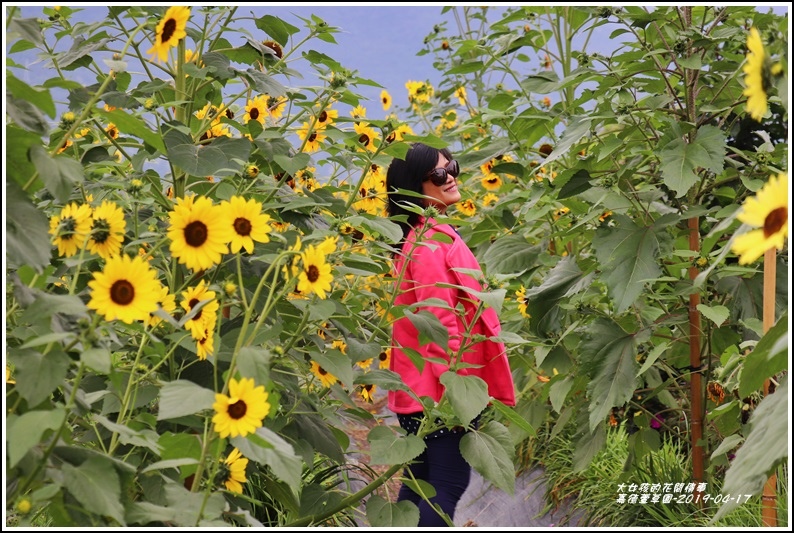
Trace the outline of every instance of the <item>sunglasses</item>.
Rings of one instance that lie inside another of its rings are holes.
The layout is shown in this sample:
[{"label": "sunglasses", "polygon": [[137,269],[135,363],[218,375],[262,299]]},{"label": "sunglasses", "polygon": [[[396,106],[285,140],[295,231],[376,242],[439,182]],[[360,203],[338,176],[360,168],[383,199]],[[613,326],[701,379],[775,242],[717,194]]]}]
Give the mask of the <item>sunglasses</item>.
[{"label": "sunglasses", "polygon": [[446,183],[449,175],[456,177],[458,176],[460,171],[458,163],[456,160],[452,160],[443,168],[435,168],[428,173],[425,180],[431,180],[434,185],[441,186]]}]

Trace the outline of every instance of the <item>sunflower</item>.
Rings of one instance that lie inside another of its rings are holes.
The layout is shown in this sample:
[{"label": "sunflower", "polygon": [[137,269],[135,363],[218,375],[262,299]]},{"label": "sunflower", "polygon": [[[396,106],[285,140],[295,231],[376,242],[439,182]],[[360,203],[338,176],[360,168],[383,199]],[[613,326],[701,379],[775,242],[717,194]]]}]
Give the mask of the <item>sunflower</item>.
[{"label": "sunflower", "polygon": [[261,124],[265,124],[265,119],[268,115],[267,104],[268,95],[261,95],[247,101],[244,118],[244,122],[256,121]]},{"label": "sunflower", "polygon": [[406,124],[401,124],[395,128],[385,139],[387,143],[391,143],[395,141],[403,141],[405,135],[414,135],[412,128]]},{"label": "sunflower", "polygon": [[[167,313],[172,315],[176,309],[176,303],[174,294],[170,294],[167,286],[161,286],[158,303],[160,308]],[[161,323],[163,319],[155,315],[153,311],[148,318],[146,323],[148,327],[152,328]]]},{"label": "sunflower", "polygon": [[332,342],[332,348],[337,349],[344,354],[346,354],[347,346],[346,342],[342,339],[337,339]]},{"label": "sunflower", "polygon": [[59,255],[66,257],[74,256],[85,244],[86,239],[91,230],[91,208],[88,204],[78,205],[73,202],[64,207],[58,215],[53,216],[50,220],[50,227],[49,232],[53,237],[53,244],[57,245],[59,251]]},{"label": "sunflower", "polygon": [[324,141],[327,137],[320,131],[313,130],[310,134],[310,127],[308,122],[304,122],[301,128],[297,132],[298,136],[304,144],[304,148],[305,152],[310,153],[317,151],[320,147],[320,143]]},{"label": "sunflower", "polygon": [[336,236],[328,236],[317,246],[317,250],[327,256],[336,251],[337,247],[338,237]]},{"label": "sunflower", "polygon": [[202,279],[197,286],[189,288],[181,293],[182,297],[181,306],[188,314],[200,303],[204,301],[209,300],[206,304],[201,307],[193,317],[186,321],[185,328],[189,330],[194,338],[199,340],[206,335],[205,328],[213,329],[217,319],[217,312],[219,308],[219,304],[216,298],[216,293],[208,289],[205,280]]},{"label": "sunflower", "polygon": [[530,314],[528,314],[527,309],[528,302],[526,296],[526,288],[522,286],[516,293],[516,299],[518,303],[518,309],[521,315],[526,318],[531,318]]},{"label": "sunflower", "polygon": [[379,137],[376,131],[366,123],[363,122],[354,124],[354,129],[357,134],[357,143],[366,150],[373,152],[376,150],[375,141]]},{"label": "sunflower", "polygon": [[222,255],[228,252],[227,243],[231,241],[233,237],[231,227],[225,223],[222,210],[213,204],[211,199],[204,197],[197,198],[189,197],[189,199],[177,199],[177,203],[174,209],[169,215],[169,228],[167,233],[171,241],[170,250],[173,256],[182,264],[193,270],[203,270],[221,262]]},{"label": "sunflower", "polygon": [[215,393],[215,402],[213,406],[215,413],[212,419],[215,430],[221,438],[240,436],[244,437],[262,426],[262,421],[268,414],[270,410],[270,405],[267,400],[268,394],[263,386],[256,386],[253,378],[242,378],[238,381],[232,377],[229,382],[229,395]]},{"label": "sunflower", "polygon": [[269,224],[271,217],[266,214],[262,213],[262,204],[254,199],[247,200],[240,196],[234,196],[228,201],[223,201],[220,205],[226,218],[226,223],[232,230],[232,237],[230,245],[230,253],[238,253],[243,247],[249,254],[254,252],[254,241],[266,243],[270,240],[268,234],[273,230]]},{"label": "sunflower", "polygon": [[356,363],[361,369],[366,370],[372,365],[373,359],[374,358],[370,358],[363,360]]},{"label": "sunflower", "polygon": [[281,117],[286,107],[288,100],[286,97],[278,97],[268,96],[267,104],[269,113],[272,119],[275,121]]},{"label": "sunflower", "polygon": [[224,482],[226,489],[237,494],[242,494],[243,490],[242,483],[247,482],[246,474],[246,470],[249,460],[242,456],[241,452],[235,447],[224,461],[224,467],[227,472],[227,476]]},{"label": "sunflower", "polygon": [[324,369],[316,362],[312,360],[311,365],[311,370],[314,375],[318,378],[323,386],[329,388],[338,381],[335,376]]},{"label": "sunflower", "polygon": [[467,95],[465,87],[462,86],[457,89],[456,90],[454,94],[458,99],[459,103],[461,106],[465,106],[466,104]]},{"label": "sunflower", "polygon": [[367,117],[366,116],[366,108],[362,107],[361,105],[357,105],[356,107],[352,109],[351,113],[351,117],[355,119],[359,119]]},{"label": "sunflower", "polygon": [[743,234],[736,236],[732,248],[733,252],[740,255],[739,264],[744,265],[754,262],[770,248],[782,249],[788,233],[788,173],[782,173],[777,176],[772,176],[765,186],[753,197],[748,198],[744,203],[741,210],[737,216],[740,221],[752,227],[758,228]]},{"label": "sunflower", "polygon": [[12,375],[12,371],[10,367],[6,365],[6,383],[9,384],[15,385],[16,383],[15,379],[13,379]]},{"label": "sunflower", "polygon": [[202,337],[196,339],[196,353],[199,360],[206,360],[206,358],[214,353],[214,331],[213,327],[205,327]]},{"label": "sunflower", "polygon": [[392,97],[385,89],[380,92],[380,98],[382,105],[384,111],[388,111],[391,106],[392,102]]},{"label": "sunflower", "polygon": [[482,202],[484,207],[488,207],[493,204],[494,204],[499,200],[498,196],[490,192],[483,197]]},{"label": "sunflower", "polygon": [[131,258],[125,254],[108,259],[102,272],[95,272],[92,280],[87,283],[91,290],[91,298],[86,307],[95,310],[109,321],[117,319],[129,324],[137,320],[145,321],[149,319],[150,313],[157,309],[162,287],[156,276],[156,272],[151,268],[145,260],[138,256]]},{"label": "sunflower", "polygon": [[502,186],[502,182],[501,178],[498,174],[490,173],[481,178],[481,184],[486,190],[491,191],[498,190]]},{"label": "sunflower", "polygon": [[156,55],[158,60],[162,62],[166,62],[168,58],[168,53],[170,49],[177,46],[179,41],[185,37],[186,33],[185,29],[190,15],[190,8],[183,6],[172,6],[167,11],[156,27],[156,33],[154,45],[146,53],[152,55]]},{"label": "sunflower", "polygon": [[384,199],[386,196],[386,189],[385,184],[380,176],[376,174],[368,174],[365,178],[360,187],[358,193],[360,199],[355,202],[354,206],[357,210],[366,212],[373,215],[381,215],[386,206]]},{"label": "sunflower", "polygon": [[87,245],[88,250],[97,254],[105,260],[116,255],[120,252],[126,228],[126,224],[123,211],[114,203],[106,200],[98,207],[93,211],[91,231],[88,238]]},{"label": "sunflower", "polygon": [[747,60],[743,68],[745,75],[745,83],[746,87],[743,93],[747,98],[746,108],[754,120],[760,122],[767,111],[767,92],[772,86],[772,76],[780,74],[783,67],[778,63],[773,65],[771,60],[766,54],[761,37],[757,29],[752,27],[747,38],[747,45],[748,49]]},{"label": "sunflower", "polygon": [[326,262],[325,255],[313,245],[309,245],[301,255],[303,265],[298,276],[298,280],[297,290],[304,294],[312,292],[316,294],[322,299],[326,299],[326,291],[331,291],[331,283],[333,279],[331,272],[331,265]]},{"label": "sunflower", "polygon": [[373,384],[363,384],[359,392],[360,395],[363,400],[369,403],[373,403],[374,394],[376,390],[376,386]]},{"label": "sunflower", "polygon": [[323,110],[317,115],[315,125],[315,129],[319,130],[323,130],[329,125],[333,123],[334,119],[338,118],[338,111],[334,110],[329,108]]},{"label": "sunflower", "polygon": [[391,348],[386,348],[384,351],[380,352],[378,359],[379,359],[379,369],[388,369],[390,365]]},{"label": "sunflower", "polygon": [[457,208],[463,215],[468,216],[473,216],[476,212],[476,207],[472,199],[466,199],[457,204]]}]

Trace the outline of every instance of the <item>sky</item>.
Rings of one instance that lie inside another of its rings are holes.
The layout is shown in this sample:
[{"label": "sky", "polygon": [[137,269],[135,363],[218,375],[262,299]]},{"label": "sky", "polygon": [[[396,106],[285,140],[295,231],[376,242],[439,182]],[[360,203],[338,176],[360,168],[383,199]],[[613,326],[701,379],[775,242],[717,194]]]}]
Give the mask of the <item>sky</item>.
[{"label": "sky", "polygon": [[[240,16],[251,16],[252,11],[257,17],[267,14],[276,16],[297,27],[305,34],[304,23],[298,16],[308,19],[313,14],[340,30],[334,37],[338,44],[326,43],[315,38],[305,50],[313,49],[331,57],[362,78],[366,78],[383,85],[392,97],[395,106],[408,107],[408,94],[405,84],[408,80],[440,80],[440,74],[433,68],[433,54],[418,56],[424,39],[433,29],[434,25],[452,18],[449,13],[441,15],[443,4],[424,3],[383,5],[347,4],[278,3],[264,5],[238,4]],[[363,104],[371,118],[384,118],[387,112],[379,105],[381,87],[358,86],[356,91],[372,102]],[[107,14],[107,6],[97,4],[75,3],[68,7],[84,10],[77,16],[82,20],[99,20]],[[40,17],[42,4],[13,3],[21,7],[21,17]],[[26,55],[13,54],[14,61],[33,66],[36,56],[32,52]],[[31,72],[27,73],[14,69],[16,75],[28,83],[36,81],[25,77],[36,76],[36,69],[32,68]],[[249,31],[266,39],[262,31],[252,27]],[[304,80],[294,80],[295,85],[304,85]]]}]

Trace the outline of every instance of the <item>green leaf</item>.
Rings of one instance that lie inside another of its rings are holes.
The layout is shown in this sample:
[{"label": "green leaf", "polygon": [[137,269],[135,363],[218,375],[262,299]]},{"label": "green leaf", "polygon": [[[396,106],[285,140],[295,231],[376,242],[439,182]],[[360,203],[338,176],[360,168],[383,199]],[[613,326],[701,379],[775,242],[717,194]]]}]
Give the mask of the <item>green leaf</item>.
[{"label": "green leaf", "polygon": [[469,73],[478,72],[482,70],[484,66],[483,62],[479,60],[472,61],[468,61],[464,62],[459,65],[453,67],[444,72],[443,76],[450,76],[460,74],[465,74]]},{"label": "green leaf", "polygon": [[509,432],[505,427],[497,422],[491,421],[477,431],[471,431],[466,433],[461,440],[460,451],[466,461],[487,480],[503,491],[512,496],[515,492],[515,479],[516,473],[512,458],[512,452],[514,448]]},{"label": "green leaf", "polygon": [[19,268],[25,265],[32,267],[40,274],[50,262],[51,254],[51,244],[49,238],[49,225],[46,217],[28,198],[16,182],[6,180],[6,217],[5,232],[6,252],[5,256],[10,268]]},{"label": "green leaf", "polygon": [[460,375],[449,370],[440,375],[440,381],[445,388],[445,393],[449,399],[455,413],[463,425],[468,426],[471,421],[485,409],[489,402],[488,387],[484,380],[476,376],[468,375]]},{"label": "green leaf", "polygon": [[598,319],[589,326],[586,339],[581,346],[581,362],[584,370],[591,378],[588,384],[589,409],[590,415],[589,420],[590,432],[602,424],[613,407],[622,405],[629,401],[637,386],[636,371],[638,366],[636,360],[636,348],[634,338],[621,329],[616,323],[603,319]]},{"label": "green leaf", "polygon": [[389,427],[383,425],[379,425],[372,428],[368,434],[367,439],[370,445],[370,464],[392,465],[396,464],[407,463],[420,455],[425,448],[424,440],[415,435],[409,434],[404,436],[397,433]]},{"label": "green leaf", "polygon": [[258,347],[247,346],[240,349],[237,362],[238,367],[241,377],[253,378],[255,383],[259,384],[266,383],[270,381],[269,371],[272,354],[269,350]]},{"label": "green leaf", "polygon": [[248,161],[251,149],[251,143],[246,139],[235,139],[224,137],[215,138],[209,144],[200,146],[193,143],[191,138],[175,129],[171,129],[164,136],[167,154],[172,163],[178,166],[193,176],[219,176],[233,175],[239,173]]},{"label": "green leaf", "polygon": [[661,276],[661,270],[658,265],[658,257],[663,244],[670,239],[662,230],[654,226],[637,226],[634,221],[625,215],[613,214],[616,226],[612,227],[599,227],[592,241],[601,269],[603,278],[615,303],[615,313],[621,313],[634,303],[642,292],[647,282]]},{"label": "green leaf", "polygon": [[600,450],[602,450],[606,442],[606,432],[604,428],[605,424],[599,424],[594,431],[585,430],[576,441],[573,462],[573,472],[582,472],[587,468],[592,460]]},{"label": "green leaf", "polygon": [[404,314],[414,326],[417,330],[419,334],[419,339],[420,347],[431,342],[436,344],[444,350],[448,350],[449,331],[441,323],[437,316],[426,310],[421,310],[416,313],[406,310],[405,309]]},{"label": "green leaf", "polygon": [[564,379],[556,381],[550,385],[549,398],[553,408],[556,412],[560,413],[564,404],[565,399],[573,385],[573,380],[570,375],[564,378]]},{"label": "green leaf", "polygon": [[8,22],[7,33],[8,43],[18,38],[23,39],[35,44],[43,44],[43,36],[42,25],[38,18],[13,18]]},{"label": "green leaf", "polygon": [[60,294],[52,294],[39,290],[33,291],[36,300],[25,310],[25,318],[32,320],[43,317],[48,317],[58,313],[73,315],[77,317],[84,318],[88,318],[88,309],[80,298],[76,295]]},{"label": "green leaf", "polygon": [[527,311],[531,317],[530,327],[537,334],[557,330],[559,326],[558,321],[559,308],[558,303],[582,278],[583,274],[573,257],[565,257],[558,262],[550,272],[546,274],[541,285],[528,290],[525,294],[527,305]]},{"label": "green leaf", "polygon": [[6,87],[15,97],[29,102],[46,113],[49,117],[54,118],[56,112],[54,103],[48,90],[37,90],[17,78],[10,72],[6,70]]},{"label": "green leaf", "polygon": [[591,177],[588,171],[583,169],[578,169],[568,181],[564,183],[557,196],[558,200],[575,196],[591,188],[592,186],[590,181]]},{"label": "green leaf", "polygon": [[707,318],[713,322],[719,327],[730,317],[730,311],[727,307],[719,305],[712,306],[710,307],[704,304],[698,304],[697,309]]},{"label": "green leaf", "polygon": [[160,506],[144,501],[128,502],[125,517],[126,521],[128,525],[136,525],[145,526],[151,523],[169,523],[175,521],[180,509]]},{"label": "green leaf", "polygon": [[62,384],[66,377],[71,360],[62,350],[56,347],[49,351],[46,355],[34,350],[26,350],[10,349],[8,354],[15,366],[16,380],[16,388],[20,395],[32,406],[36,405],[48,398],[53,391]]},{"label": "green leaf", "polygon": [[117,521],[120,525],[125,526],[124,515],[124,508],[120,500],[121,494],[121,485],[118,474],[112,464],[100,457],[92,457],[77,467],[64,463],[61,467],[65,486],[75,499],[82,505],[85,510],[100,516],[108,516]]},{"label": "green leaf", "polygon": [[107,120],[115,124],[120,132],[139,138],[161,153],[165,153],[165,146],[162,138],[159,132],[153,131],[142,118],[128,113],[121,109],[116,109],[112,111],[97,110],[96,113],[102,116]]},{"label": "green leaf", "polygon": [[687,143],[682,139],[678,138],[667,144],[659,154],[661,161],[661,170],[665,185],[677,193],[676,198],[682,197],[698,180],[697,170],[701,168],[708,169],[716,173],[721,172],[724,166],[724,159],[726,139],[725,134],[715,127],[706,125],[700,128],[696,138],[692,143]]},{"label": "green leaf", "polygon": [[181,512],[176,513],[174,526],[191,527],[201,526],[204,521],[220,518],[228,505],[224,496],[221,492],[212,492],[209,497],[203,492],[190,492],[180,483],[165,483],[165,495],[168,503],[168,507],[177,509]]},{"label": "green leaf", "polygon": [[377,495],[371,495],[366,503],[366,513],[367,519],[371,527],[406,528],[418,527],[419,515],[419,508],[413,503],[406,500],[393,503]]},{"label": "green leaf", "polygon": [[64,156],[51,157],[41,145],[32,145],[29,156],[46,187],[59,203],[65,203],[69,198],[75,186],[84,180],[84,170],[81,164],[74,159]]},{"label": "green leaf", "polygon": [[361,216],[353,216],[348,219],[350,224],[356,227],[362,226],[379,235],[385,238],[385,240],[391,243],[398,243],[403,237],[402,231],[399,225],[387,219]]},{"label": "green leaf", "polygon": [[558,91],[559,79],[555,71],[551,71],[546,73],[529,76],[522,81],[521,85],[526,91],[541,94],[548,94],[557,90]]},{"label": "green leaf", "polygon": [[243,455],[261,464],[269,466],[277,478],[287,484],[297,496],[301,481],[302,461],[295,453],[291,445],[276,433],[264,427],[258,427],[256,432],[245,437],[235,437],[231,439],[231,443],[238,448]]},{"label": "green leaf", "polygon": [[322,368],[334,376],[347,388],[351,388],[354,379],[350,358],[337,349],[332,349],[322,353],[313,353],[311,356]]},{"label": "green leaf", "polygon": [[277,17],[270,15],[265,15],[255,20],[256,27],[264,32],[283,47],[287,45],[290,36],[300,32],[299,28],[292,25]]},{"label": "green leaf", "polygon": [[317,483],[309,483],[302,487],[300,498],[299,516],[310,516],[320,514],[331,508],[337,507],[342,498],[341,494],[334,491],[330,491],[325,487]]},{"label": "green leaf", "polygon": [[788,369],[788,314],[784,313],[778,320],[776,324],[766,332],[749,355],[745,359],[740,377],[739,392],[740,397],[744,398],[756,391],[762,389],[764,381]]},{"label": "green leaf", "polygon": [[566,154],[573,146],[578,144],[582,138],[590,132],[591,118],[584,116],[574,118],[569,126],[564,132],[562,137],[553,150],[546,158],[542,164],[547,164]]},{"label": "green leaf", "polygon": [[10,94],[6,94],[6,108],[7,122],[15,124],[21,128],[40,135],[44,135],[48,132],[49,126],[46,119],[36,107],[28,101],[17,98]]},{"label": "green leaf", "polygon": [[[736,455],[725,475],[725,480],[720,493],[733,496],[749,494],[754,495],[761,494],[766,481],[775,471],[779,465],[783,464],[788,456],[789,430],[789,385],[788,378],[784,377],[775,392],[766,396],[757,406],[750,418],[750,431],[743,445],[737,450]],[[738,506],[740,502],[735,497],[723,504],[712,520],[716,521]]]},{"label": "green leaf", "polygon": [[111,354],[109,350],[104,348],[91,348],[80,353],[80,360],[89,368],[101,374],[109,374],[111,370]]},{"label": "green leaf", "polygon": [[184,380],[176,380],[164,384],[160,392],[159,410],[157,416],[158,421],[194,414],[207,409],[211,409],[215,400],[215,392],[200,386],[190,381]]},{"label": "green leaf", "polygon": [[357,376],[354,380],[354,384],[373,384],[385,390],[409,390],[408,386],[403,381],[399,374],[387,369],[375,369],[363,373]]},{"label": "green leaf", "polygon": [[537,260],[541,252],[541,246],[531,246],[523,235],[508,235],[497,238],[486,251],[482,258],[485,269],[489,274],[519,274],[524,272],[533,265],[537,265]]},{"label": "green leaf", "polygon": [[[5,129],[5,136],[6,150],[5,157],[7,177],[5,181],[7,192],[12,181],[19,186],[20,198],[26,194],[21,188],[25,186],[28,195],[35,193],[42,185],[42,181],[38,178],[29,183],[37,170],[28,157],[32,146],[41,146],[42,140],[41,135],[26,130],[8,123]],[[12,202],[7,200],[7,205],[11,206]]]},{"label": "green leaf", "polygon": [[274,78],[258,70],[248,68],[242,75],[250,81],[252,86],[257,92],[271,96],[276,98],[284,96],[287,92],[286,86],[284,86]]},{"label": "green leaf", "polygon": [[492,403],[493,408],[509,421],[517,426],[525,432],[529,436],[536,436],[537,433],[534,427],[513,408],[507,406],[498,400],[494,399]]},{"label": "green leaf", "polygon": [[8,461],[7,467],[12,468],[27,454],[29,450],[39,443],[46,432],[50,430],[57,430],[64,421],[66,414],[64,408],[57,407],[51,410],[42,410],[30,411],[19,416],[9,415],[6,424],[6,434]]}]

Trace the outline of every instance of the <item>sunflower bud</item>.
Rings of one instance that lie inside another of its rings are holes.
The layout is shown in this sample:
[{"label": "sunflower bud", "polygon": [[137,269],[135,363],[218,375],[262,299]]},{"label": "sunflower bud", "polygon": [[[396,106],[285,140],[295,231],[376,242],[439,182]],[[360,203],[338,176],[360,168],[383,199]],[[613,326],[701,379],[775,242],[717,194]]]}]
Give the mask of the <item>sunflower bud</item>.
[{"label": "sunflower bud", "polygon": [[153,98],[147,98],[144,103],[144,108],[148,111],[152,111],[157,108],[157,103],[155,99]]},{"label": "sunflower bud", "polygon": [[235,284],[231,282],[227,282],[224,286],[224,291],[226,295],[230,297],[234,295],[237,289],[237,287]]},{"label": "sunflower bud", "polygon": [[252,163],[250,163],[245,166],[244,172],[245,176],[252,179],[257,177],[259,175],[260,171],[259,167]]}]

